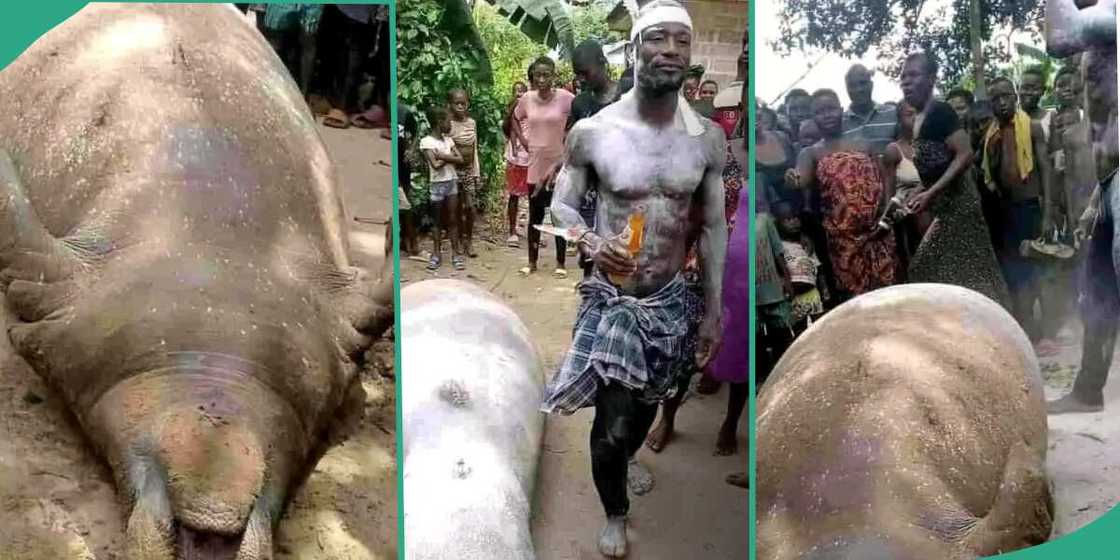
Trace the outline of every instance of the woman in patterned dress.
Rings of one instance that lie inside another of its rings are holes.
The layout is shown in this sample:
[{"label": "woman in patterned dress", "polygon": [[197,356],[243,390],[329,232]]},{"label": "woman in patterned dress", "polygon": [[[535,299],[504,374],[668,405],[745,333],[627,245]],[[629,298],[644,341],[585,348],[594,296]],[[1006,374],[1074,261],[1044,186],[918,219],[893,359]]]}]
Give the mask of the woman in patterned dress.
[{"label": "woman in patterned dress", "polygon": [[823,137],[821,141],[802,150],[798,157],[797,168],[787,171],[786,180],[790,188],[819,190],[828,250],[837,286],[837,304],[865,292],[894,284],[899,277],[899,262],[893,233],[877,233],[876,228],[885,190],[879,162],[863,139],[842,137],[842,109],[837,93],[823,88],[812,95],[813,119]]},{"label": "woman in patterned dress", "polygon": [[928,53],[918,52],[907,56],[900,80],[906,102],[920,111],[915,119],[913,144],[915,165],[920,175],[923,190],[908,200],[909,212],[919,215],[930,212],[932,220],[910,262],[908,276],[910,282],[920,282],[953,284],[974,290],[1009,308],[1009,293],[999,267],[981,207],[981,198],[969,171],[973,155],[968,131],[961,127],[953,107],[934,99],[932,94],[937,71],[937,63]]}]

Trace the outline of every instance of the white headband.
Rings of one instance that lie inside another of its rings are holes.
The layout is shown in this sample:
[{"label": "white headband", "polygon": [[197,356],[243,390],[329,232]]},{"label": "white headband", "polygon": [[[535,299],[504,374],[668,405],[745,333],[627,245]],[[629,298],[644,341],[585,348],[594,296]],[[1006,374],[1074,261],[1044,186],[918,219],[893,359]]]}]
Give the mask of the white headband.
[{"label": "white headband", "polygon": [[678,23],[686,26],[692,30],[692,24],[691,19],[687,11],[683,8],[679,6],[665,5],[659,5],[641,13],[632,27],[631,34],[631,41],[635,42],[644,30],[654,26],[669,23]]}]

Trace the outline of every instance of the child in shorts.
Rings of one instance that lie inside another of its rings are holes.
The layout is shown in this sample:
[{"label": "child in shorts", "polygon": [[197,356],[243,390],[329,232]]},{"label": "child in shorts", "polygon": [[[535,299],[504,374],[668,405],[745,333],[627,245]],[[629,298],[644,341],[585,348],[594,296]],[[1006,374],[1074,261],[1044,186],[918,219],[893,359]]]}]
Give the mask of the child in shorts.
[{"label": "child in shorts", "polygon": [[817,257],[817,251],[810,237],[802,232],[799,214],[789,202],[780,202],[772,206],[782,244],[782,250],[790,277],[793,293],[791,301],[791,324],[798,335],[806,329],[824,313],[824,302],[828,300],[828,290],[823,276],[817,273],[821,264]]},{"label": "child in shorts", "polygon": [[456,166],[463,164],[463,159],[450,135],[451,129],[450,115],[445,107],[436,107],[428,110],[427,115],[431,131],[420,142],[420,149],[429,165],[430,194],[433,222],[433,251],[427,267],[431,272],[436,270],[441,266],[442,250],[442,239],[445,229],[448,230],[452,253],[452,265],[457,270],[463,270],[465,266],[460,247],[460,240],[458,232],[458,198]]}]

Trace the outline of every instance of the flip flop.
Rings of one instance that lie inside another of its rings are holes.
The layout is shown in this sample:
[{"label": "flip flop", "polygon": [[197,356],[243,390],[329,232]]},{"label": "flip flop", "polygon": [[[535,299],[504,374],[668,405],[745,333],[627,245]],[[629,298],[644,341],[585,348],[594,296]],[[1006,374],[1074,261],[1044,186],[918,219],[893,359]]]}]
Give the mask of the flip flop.
[{"label": "flip flop", "polygon": [[366,112],[354,115],[350,118],[350,122],[354,127],[364,129],[386,128],[388,126],[384,123],[383,114],[379,112],[374,112],[374,108]]},{"label": "flip flop", "polygon": [[511,235],[507,240],[507,246],[513,248],[519,248],[519,237],[515,235]]},{"label": "flip flop", "polygon": [[342,129],[346,129],[350,127],[350,122],[345,113],[339,109],[331,109],[328,114],[323,120],[323,125],[334,128]]}]

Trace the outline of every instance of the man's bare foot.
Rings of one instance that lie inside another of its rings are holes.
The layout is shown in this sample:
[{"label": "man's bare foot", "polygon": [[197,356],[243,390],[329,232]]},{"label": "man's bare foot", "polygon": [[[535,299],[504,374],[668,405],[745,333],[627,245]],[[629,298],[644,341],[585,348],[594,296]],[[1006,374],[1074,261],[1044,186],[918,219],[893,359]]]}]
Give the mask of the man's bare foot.
[{"label": "man's bare foot", "polygon": [[627,550],[626,516],[613,516],[608,518],[605,526],[602,530],[600,534],[598,547],[600,552],[606,557],[617,558],[625,557]]},{"label": "man's bare foot", "polygon": [[737,437],[734,429],[729,429],[725,426],[720,429],[717,439],[714,455],[719,456],[728,456],[737,453]]},{"label": "man's bare foot", "polygon": [[1072,393],[1064,396],[1058,399],[1047,403],[1047,413],[1053,415],[1072,413],[1093,413],[1103,411],[1103,404],[1097,405],[1086,403],[1076,397]]},{"label": "man's bare foot", "polygon": [[743,488],[749,488],[749,476],[747,472],[740,472],[728,475],[725,480],[729,484]]},{"label": "man's bare foot", "polygon": [[654,479],[651,471],[634,457],[629,460],[627,476],[627,481],[630,491],[636,495],[644,495],[653,489],[654,485]]},{"label": "man's bare foot", "polygon": [[674,427],[672,422],[666,422],[664,415],[656,426],[651,431],[647,437],[645,443],[648,448],[653,451],[658,453],[663,450],[666,445],[670,442],[674,434]]}]

